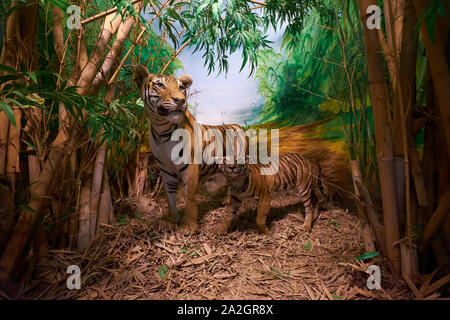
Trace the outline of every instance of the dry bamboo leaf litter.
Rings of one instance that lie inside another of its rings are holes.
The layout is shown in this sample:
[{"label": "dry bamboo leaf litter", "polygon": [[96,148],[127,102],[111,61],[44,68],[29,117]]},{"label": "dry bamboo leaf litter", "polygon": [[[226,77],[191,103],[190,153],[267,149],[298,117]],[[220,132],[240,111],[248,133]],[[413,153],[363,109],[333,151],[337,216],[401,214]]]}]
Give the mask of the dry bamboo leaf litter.
[{"label": "dry bamboo leaf litter", "polygon": [[[353,260],[365,252],[360,232],[358,218],[345,210],[333,209],[322,211],[310,234],[306,233],[302,227],[303,205],[286,196],[273,202],[274,208],[268,218],[271,235],[260,235],[256,229],[254,206],[249,206],[233,220],[228,234],[219,236],[211,232],[220,222],[224,214],[224,207],[219,201],[211,202],[204,198],[199,199],[199,232],[189,236],[175,231],[174,227],[163,222],[166,209],[165,201],[146,199],[143,205],[137,205],[138,217],[130,218],[126,225],[101,226],[103,231],[83,254],[64,250],[51,250],[45,264],[38,264],[21,297],[25,299],[258,299],[413,299],[407,284],[391,275],[385,262],[381,261],[383,292],[372,292],[365,287],[368,275],[364,272],[369,264]],[[81,290],[68,290],[66,284],[68,265],[80,265],[82,281]]]}]

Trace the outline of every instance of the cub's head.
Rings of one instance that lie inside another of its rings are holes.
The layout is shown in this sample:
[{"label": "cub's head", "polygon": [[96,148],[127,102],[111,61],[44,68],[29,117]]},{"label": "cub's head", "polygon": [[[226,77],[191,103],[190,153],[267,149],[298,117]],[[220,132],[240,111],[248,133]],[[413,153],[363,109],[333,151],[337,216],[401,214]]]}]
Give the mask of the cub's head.
[{"label": "cub's head", "polygon": [[227,179],[228,180],[234,180],[247,177],[249,175],[248,162],[249,164],[248,157],[245,158],[245,162],[241,164],[242,163],[237,163],[236,159],[233,163],[227,163],[227,161],[225,157],[224,156],[223,163],[218,165],[221,172]]},{"label": "cub's head", "polygon": [[229,185],[230,189],[239,192],[244,192],[246,187],[248,185],[250,177],[250,171],[248,165],[248,161],[242,164],[235,162],[234,164],[228,163],[224,160],[223,164],[219,164],[219,168],[221,173],[222,173]]},{"label": "cub's head", "polygon": [[192,85],[193,79],[188,75],[184,75],[177,79],[175,77],[162,75],[152,74],[142,65],[135,65],[134,73],[140,92],[141,97],[143,100],[146,107],[155,113],[164,117],[169,121],[176,124],[181,123],[184,118],[184,115],[187,108],[186,95],[186,90]]}]

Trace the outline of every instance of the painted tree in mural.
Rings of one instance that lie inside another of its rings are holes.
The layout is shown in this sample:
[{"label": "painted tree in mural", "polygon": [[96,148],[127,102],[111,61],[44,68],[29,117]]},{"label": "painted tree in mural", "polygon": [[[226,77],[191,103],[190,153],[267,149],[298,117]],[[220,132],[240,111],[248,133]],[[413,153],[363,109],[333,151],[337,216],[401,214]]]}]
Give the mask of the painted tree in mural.
[{"label": "painted tree in mural", "polygon": [[[367,247],[382,251],[390,260],[395,270],[409,277],[417,272],[416,243],[421,236],[420,258],[430,243],[438,265],[447,263],[450,221],[449,169],[450,139],[449,112],[448,27],[449,7],[445,1],[344,0],[334,1],[304,0],[281,0],[255,1],[235,0],[163,1],[149,0],[43,1],[2,1],[1,14],[4,32],[0,59],[0,230],[0,283],[4,284],[22,271],[19,267],[31,248],[36,258],[50,246],[83,250],[100,230],[99,226],[114,220],[113,204],[118,199],[151,191],[146,173],[154,167],[151,155],[145,144],[148,119],[132,78],[132,67],[138,63],[146,64],[151,72],[173,74],[182,64],[175,58],[187,45],[202,53],[208,71],[228,72],[228,55],[237,51],[242,51],[242,67],[249,65],[265,98],[265,105],[260,117],[261,121],[290,120],[292,125],[307,115],[313,121],[335,113],[341,116],[349,151],[356,191],[363,200],[359,204],[360,215],[367,228]],[[269,49],[265,34],[269,25],[275,28],[286,25],[282,53],[276,53]],[[382,5],[384,16],[382,29],[366,29],[367,7],[376,4]],[[380,183],[369,191],[380,190],[383,207],[382,219],[374,212],[366,186]],[[73,3],[81,10],[80,28],[66,28],[71,18],[66,10]],[[374,233],[376,246],[370,243],[370,227]],[[422,157],[418,144],[424,143]],[[431,152],[437,148],[443,152]]]}]

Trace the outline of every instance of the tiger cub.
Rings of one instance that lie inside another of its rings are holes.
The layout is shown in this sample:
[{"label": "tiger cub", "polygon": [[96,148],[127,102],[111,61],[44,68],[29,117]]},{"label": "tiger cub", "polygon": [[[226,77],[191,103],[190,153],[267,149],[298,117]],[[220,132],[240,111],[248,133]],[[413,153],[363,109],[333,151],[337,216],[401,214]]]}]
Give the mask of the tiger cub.
[{"label": "tiger cub", "polygon": [[226,233],[231,221],[241,206],[243,200],[250,198],[254,198],[258,199],[256,223],[260,232],[267,233],[270,231],[266,225],[266,219],[271,207],[271,192],[284,191],[296,188],[299,196],[305,207],[305,212],[304,227],[306,231],[310,231],[312,226],[312,222],[318,217],[319,203],[326,197],[327,193],[326,186],[322,184],[320,177],[320,166],[314,163],[309,159],[297,153],[290,153],[279,156],[279,171],[273,175],[262,175],[260,169],[266,165],[258,164],[248,164],[247,160],[245,164],[227,164],[225,163],[220,165],[220,170],[226,178],[229,185],[230,195],[229,203],[226,210],[227,214],[222,223],[216,230],[219,233]]}]

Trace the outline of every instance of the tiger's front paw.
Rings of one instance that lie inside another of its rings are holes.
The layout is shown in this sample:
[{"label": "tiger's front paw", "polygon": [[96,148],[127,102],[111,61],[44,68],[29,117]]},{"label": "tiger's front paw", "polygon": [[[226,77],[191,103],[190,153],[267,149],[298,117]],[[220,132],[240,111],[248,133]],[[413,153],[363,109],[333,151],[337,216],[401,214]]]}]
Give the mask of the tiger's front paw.
[{"label": "tiger's front paw", "polygon": [[228,225],[220,224],[222,225],[220,225],[213,230],[215,234],[221,235],[226,234],[228,230]]},{"label": "tiger's front paw", "polygon": [[181,219],[181,212],[177,211],[179,212],[174,212],[170,213],[167,215],[162,218],[169,223],[171,223],[177,225],[180,223]]},{"label": "tiger's front paw", "polygon": [[270,232],[268,228],[265,224],[261,225],[257,225],[258,229],[262,234],[266,234],[266,235],[270,234]]},{"label": "tiger's front paw", "polygon": [[198,230],[198,224],[196,223],[184,223],[177,229],[181,232],[185,234],[191,234]]},{"label": "tiger's front paw", "polygon": [[306,219],[303,225],[303,229],[304,228],[306,232],[310,232],[312,228],[312,221],[306,221]]}]

